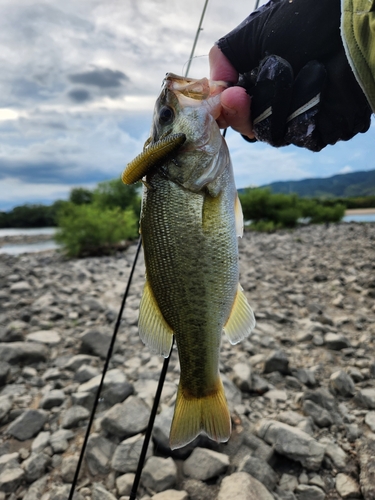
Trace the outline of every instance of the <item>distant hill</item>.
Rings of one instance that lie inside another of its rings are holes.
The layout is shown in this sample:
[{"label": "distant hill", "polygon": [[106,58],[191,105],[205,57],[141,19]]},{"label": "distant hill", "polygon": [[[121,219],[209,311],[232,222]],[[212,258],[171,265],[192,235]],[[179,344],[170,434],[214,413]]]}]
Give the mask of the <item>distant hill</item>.
[{"label": "distant hill", "polygon": [[266,185],[260,187],[264,188],[270,188],[273,193],[295,193],[302,197],[346,197],[371,196],[375,196],[375,170],[371,170],[337,175],[327,178],[320,178],[306,179],[298,181],[284,181],[276,182]]}]

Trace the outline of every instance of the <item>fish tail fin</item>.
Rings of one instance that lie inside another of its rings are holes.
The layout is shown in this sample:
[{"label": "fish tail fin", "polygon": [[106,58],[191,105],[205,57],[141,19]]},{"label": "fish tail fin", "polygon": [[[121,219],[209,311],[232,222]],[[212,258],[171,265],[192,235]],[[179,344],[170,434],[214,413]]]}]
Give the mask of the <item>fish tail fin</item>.
[{"label": "fish tail fin", "polygon": [[200,433],[204,433],[211,439],[218,442],[227,442],[231,434],[231,420],[222,382],[219,376],[217,382],[215,389],[209,395],[199,398],[186,394],[180,383],[178,389],[174,415],[171,427],[170,436],[170,445],[171,449],[181,448],[195,439]]}]

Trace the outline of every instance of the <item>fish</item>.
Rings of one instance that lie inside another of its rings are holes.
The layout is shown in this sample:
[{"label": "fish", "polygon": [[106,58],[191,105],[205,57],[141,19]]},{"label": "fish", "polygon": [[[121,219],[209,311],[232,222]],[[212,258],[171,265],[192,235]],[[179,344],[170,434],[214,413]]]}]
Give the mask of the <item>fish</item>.
[{"label": "fish", "polygon": [[232,165],[227,145],[216,122],[221,110],[220,94],[228,85],[224,82],[211,81],[206,78],[194,79],[167,73],[155,105],[150,137],[146,142],[142,153],[125,167],[122,178],[125,183],[144,182],[140,224],[146,271],[146,279],[140,305],[138,328],[141,340],[155,352],[168,358],[175,338],[180,362],[180,376],[170,434],[170,449],[182,448],[203,433],[216,442],[227,442],[231,434],[231,418],[219,370],[220,347],[223,332],[233,345],[249,336],[255,325],[255,317],[239,283],[238,237],[243,235],[243,214],[235,185]]}]

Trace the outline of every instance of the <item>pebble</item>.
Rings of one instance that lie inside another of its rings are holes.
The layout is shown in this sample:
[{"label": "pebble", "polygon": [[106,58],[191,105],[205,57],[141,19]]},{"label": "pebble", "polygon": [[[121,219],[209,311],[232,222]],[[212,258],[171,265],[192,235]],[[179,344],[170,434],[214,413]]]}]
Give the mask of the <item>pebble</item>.
[{"label": "pebble", "polygon": [[245,472],[237,472],[225,477],[222,482],[217,500],[260,500],[258,499],[267,500],[273,500],[273,495],[256,479]]}]

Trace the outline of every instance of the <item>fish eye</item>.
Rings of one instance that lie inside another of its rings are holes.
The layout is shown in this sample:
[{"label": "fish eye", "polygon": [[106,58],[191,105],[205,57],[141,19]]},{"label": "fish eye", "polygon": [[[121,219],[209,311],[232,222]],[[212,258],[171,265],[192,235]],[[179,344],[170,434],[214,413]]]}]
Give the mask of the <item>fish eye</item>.
[{"label": "fish eye", "polygon": [[171,123],[173,121],[174,117],[174,113],[172,109],[168,106],[164,106],[160,109],[159,116],[159,123],[162,125],[167,125]]}]

